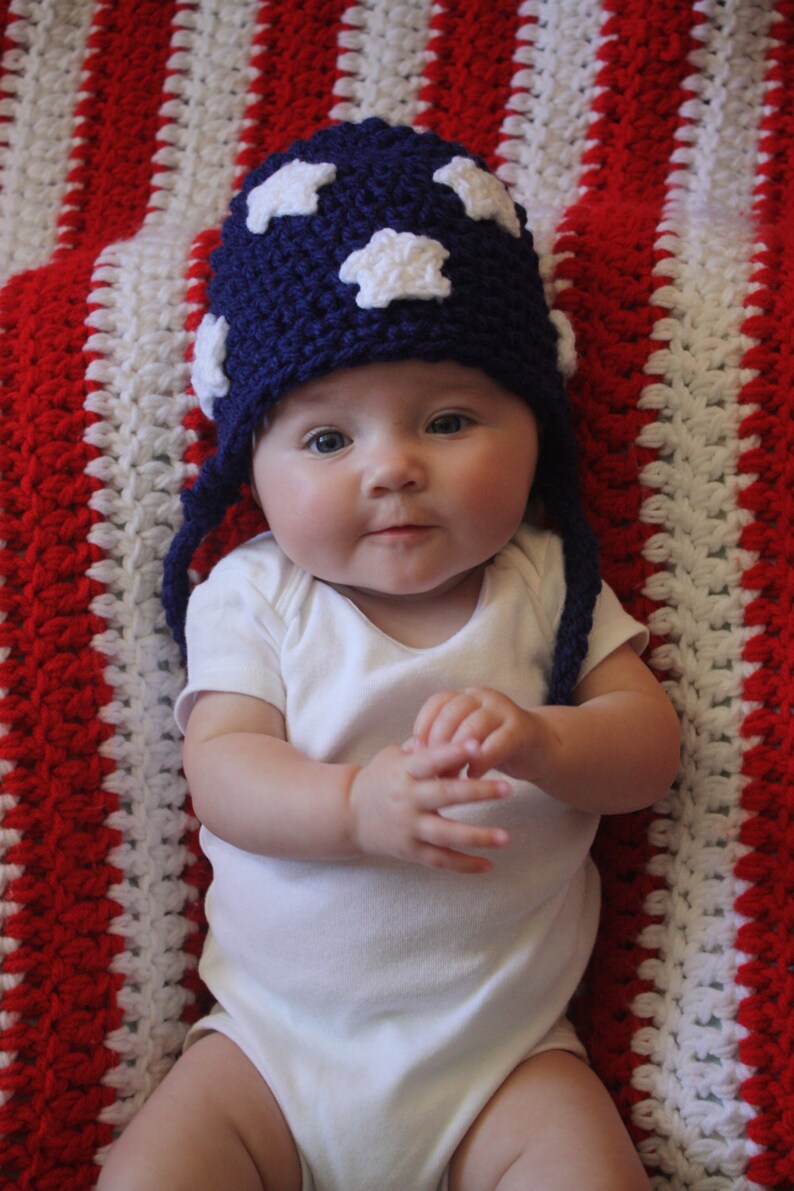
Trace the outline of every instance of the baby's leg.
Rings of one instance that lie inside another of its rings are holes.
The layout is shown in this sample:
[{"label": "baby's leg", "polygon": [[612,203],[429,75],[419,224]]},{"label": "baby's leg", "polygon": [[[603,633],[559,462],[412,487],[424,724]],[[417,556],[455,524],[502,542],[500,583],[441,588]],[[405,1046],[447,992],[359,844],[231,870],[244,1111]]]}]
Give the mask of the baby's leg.
[{"label": "baby's leg", "polygon": [[484,1109],[457,1150],[450,1167],[450,1191],[549,1191],[649,1191],[649,1181],[609,1094],[590,1068],[573,1054],[551,1049],[528,1059],[511,1074]]},{"label": "baby's leg", "polygon": [[287,1124],[267,1083],[235,1044],[219,1033],[211,1033],[195,1042],[179,1060],[115,1144],[101,1173],[98,1191],[150,1191],[154,1188],[167,1188],[171,1191],[230,1191],[258,1191],[275,1186],[281,1191],[301,1191],[300,1161]]}]

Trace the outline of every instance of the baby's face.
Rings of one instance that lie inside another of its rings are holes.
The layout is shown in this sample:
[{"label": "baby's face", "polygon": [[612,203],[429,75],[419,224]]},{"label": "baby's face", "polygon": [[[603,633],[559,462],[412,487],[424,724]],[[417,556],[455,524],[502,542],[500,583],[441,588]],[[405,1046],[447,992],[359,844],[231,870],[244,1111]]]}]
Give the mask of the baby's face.
[{"label": "baby's face", "polygon": [[538,442],[536,419],[526,403],[480,371],[449,362],[431,364],[410,359],[395,363],[377,363],[338,371],[300,386],[280,401],[255,447],[252,466],[254,486],[274,536],[287,557],[311,574],[334,585],[395,597],[415,597],[449,590],[487,562],[510,540],[524,516],[537,462]]}]

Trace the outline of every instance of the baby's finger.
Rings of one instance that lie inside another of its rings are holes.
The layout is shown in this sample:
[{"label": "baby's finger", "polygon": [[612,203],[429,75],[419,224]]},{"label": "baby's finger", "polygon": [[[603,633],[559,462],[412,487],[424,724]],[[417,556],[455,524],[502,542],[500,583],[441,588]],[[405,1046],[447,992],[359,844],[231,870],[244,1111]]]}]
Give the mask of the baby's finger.
[{"label": "baby's finger", "polygon": [[481,752],[486,749],[491,738],[498,733],[502,725],[502,720],[492,708],[477,706],[459,723],[452,738],[452,743],[470,740],[477,741],[481,746]]},{"label": "baby's finger", "polygon": [[489,858],[455,851],[451,849],[440,848],[427,844],[418,845],[415,861],[426,867],[463,874],[474,875],[488,872],[493,867],[492,862]]},{"label": "baby's finger", "polygon": [[442,779],[434,781],[417,783],[414,793],[415,804],[420,810],[437,811],[453,806],[481,802],[501,800],[511,797],[512,789],[508,781],[500,780]]},{"label": "baby's finger", "polygon": [[503,763],[515,750],[517,744],[515,726],[505,722],[489,709],[483,708],[468,718],[458,730],[458,738],[462,744],[467,739],[476,741],[479,747],[477,753],[473,755],[467,769],[467,776],[477,780],[493,769],[500,769]]},{"label": "baby's finger", "polygon": [[440,691],[429,698],[420,710],[416,718],[413,729],[414,740],[420,744],[426,745],[428,741],[428,735],[434,722],[446,704],[457,697],[459,691]]},{"label": "baby's finger", "polygon": [[465,739],[460,729],[480,707],[479,700],[464,692],[459,692],[455,697],[445,702],[436,715],[426,734],[426,742],[429,747],[446,742]]},{"label": "baby's finger", "polygon": [[502,829],[464,823],[437,815],[424,815],[417,825],[416,838],[437,847],[458,852],[473,850],[502,848],[509,844],[510,838],[508,832]]},{"label": "baby's finger", "polygon": [[480,751],[477,742],[459,741],[454,743],[447,743],[430,748],[419,747],[404,753],[405,772],[411,777],[419,781],[460,773]]}]

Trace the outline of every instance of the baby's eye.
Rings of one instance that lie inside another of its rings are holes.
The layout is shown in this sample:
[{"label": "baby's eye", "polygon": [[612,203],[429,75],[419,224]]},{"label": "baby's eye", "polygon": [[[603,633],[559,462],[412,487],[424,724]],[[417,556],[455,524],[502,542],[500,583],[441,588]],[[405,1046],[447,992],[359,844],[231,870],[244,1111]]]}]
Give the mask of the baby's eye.
[{"label": "baby's eye", "polygon": [[308,436],[304,442],[305,447],[312,452],[320,454],[332,454],[341,450],[351,442],[350,438],[339,430],[328,429],[314,432]]},{"label": "baby's eye", "polygon": [[450,435],[458,433],[467,426],[471,424],[471,419],[462,414],[450,412],[437,415],[430,423],[428,429],[430,433],[444,435]]}]

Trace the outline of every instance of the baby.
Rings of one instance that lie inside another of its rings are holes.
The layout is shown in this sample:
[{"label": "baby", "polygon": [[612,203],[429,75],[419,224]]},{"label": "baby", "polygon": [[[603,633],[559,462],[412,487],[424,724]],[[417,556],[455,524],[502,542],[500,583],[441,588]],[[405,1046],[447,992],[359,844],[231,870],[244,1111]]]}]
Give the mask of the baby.
[{"label": "baby", "polygon": [[[600,580],[596,548],[580,504],[569,409],[558,363],[558,335],[547,308],[526,216],[480,160],[434,135],[370,120],[325,129],[255,169],[231,205],[195,347],[194,389],[217,428],[218,446],[185,496],[185,519],[165,564],[164,601],[173,632],[188,656],[188,683],[175,712],[185,735],[185,767],[214,879],[207,897],[208,935],[200,969],[217,1007],[191,1031],[185,1053],[113,1149],[99,1184],[106,1191],[149,1188],[304,1191],[641,1190],[649,1185],[632,1143],[565,1014],[590,956],[598,919],[598,878],[589,854],[600,814],[639,809],[663,795],[677,770],[678,726],[669,702],[639,657],[648,637]],[[188,570],[196,548],[249,482],[270,530],[232,551],[190,595]]]}]

